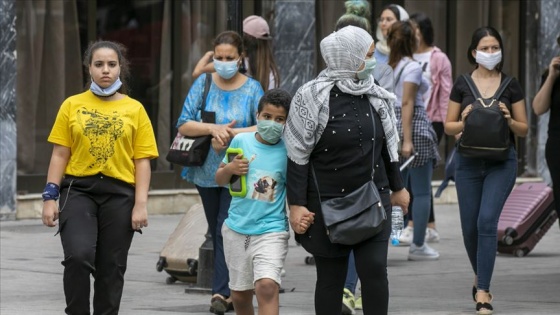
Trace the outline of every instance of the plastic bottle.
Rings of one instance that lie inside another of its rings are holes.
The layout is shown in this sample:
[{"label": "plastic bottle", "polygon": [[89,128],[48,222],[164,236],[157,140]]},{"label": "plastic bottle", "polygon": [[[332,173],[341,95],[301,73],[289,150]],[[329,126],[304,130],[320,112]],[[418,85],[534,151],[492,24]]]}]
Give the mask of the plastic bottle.
[{"label": "plastic bottle", "polygon": [[392,209],[392,227],[390,239],[393,246],[398,246],[399,244],[399,238],[403,229],[404,222],[403,221],[403,211],[401,207],[397,206],[393,206]]}]

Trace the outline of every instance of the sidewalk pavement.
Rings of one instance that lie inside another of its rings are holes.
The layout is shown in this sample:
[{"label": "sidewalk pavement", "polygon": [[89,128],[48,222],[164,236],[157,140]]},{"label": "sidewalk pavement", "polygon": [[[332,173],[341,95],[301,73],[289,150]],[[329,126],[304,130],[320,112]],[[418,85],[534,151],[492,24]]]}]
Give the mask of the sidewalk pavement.
[{"label": "sidewalk pavement", "polygon": [[[441,254],[439,261],[419,262],[407,261],[408,247],[389,247],[388,269],[390,285],[390,314],[475,314],[475,307],[471,297],[473,275],[462,243],[457,204],[436,206],[437,227],[441,236],[440,244],[432,244]],[[39,220],[0,221],[0,315],[62,315],[65,306],[62,284],[62,250],[59,237],[54,237],[55,229],[44,227]],[[161,215],[150,217],[149,227],[144,230],[144,234],[135,236],[130,252],[120,315],[168,315],[179,314],[210,315],[208,311],[210,298],[209,294],[185,293],[188,284],[182,283],[166,284],[167,273],[156,271],[156,263],[163,246],[182,215]],[[495,314],[513,315],[524,314],[560,314],[560,230],[557,222],[529,255],[522,258],[502,254],[498,255],[491,288],[494,295]],[[313,302],[314,298],[315,267],[304,263],[307,252],[296,244],[292,236],[285,268],[287,272],[282,284],[286,292],[280,295],[280,314],[298,315],[314,314]]]}]

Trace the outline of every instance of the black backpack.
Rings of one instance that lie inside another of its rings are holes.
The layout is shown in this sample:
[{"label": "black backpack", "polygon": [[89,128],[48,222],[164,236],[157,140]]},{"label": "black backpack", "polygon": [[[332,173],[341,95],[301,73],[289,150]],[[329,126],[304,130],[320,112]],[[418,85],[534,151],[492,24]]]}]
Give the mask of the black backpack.
[{"label": "black backpack", "polygon": [[488,99],[483,99],[470,76],[466,74],[462,75],[469,87],[475,99],[471,111],[464,120],[464,128],[461,137],[458,142],[457,149],[464,157],[479,158],[502,161],[508,158],[510,143],[510,131],[507,121],[499,107],[499,99],[511,81],[511,77],[506,76],[493,97]]}]

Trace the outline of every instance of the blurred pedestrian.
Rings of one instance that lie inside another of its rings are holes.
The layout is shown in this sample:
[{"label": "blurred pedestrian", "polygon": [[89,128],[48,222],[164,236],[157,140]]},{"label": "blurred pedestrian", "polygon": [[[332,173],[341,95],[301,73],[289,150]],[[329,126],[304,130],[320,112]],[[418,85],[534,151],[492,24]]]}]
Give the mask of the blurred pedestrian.
[{"label": "blurred pedestrian", "polygon": [[399,5],[395,4],[390,4],[384,7],[379,18],[376,33],[377,40],[375,52],[375,57],[378,63],[388,64],[389,60],[390,48],[387,42],[387,37],[392,24],[398,21],[405,21],[409,19],[409,15],[405,9]]}]

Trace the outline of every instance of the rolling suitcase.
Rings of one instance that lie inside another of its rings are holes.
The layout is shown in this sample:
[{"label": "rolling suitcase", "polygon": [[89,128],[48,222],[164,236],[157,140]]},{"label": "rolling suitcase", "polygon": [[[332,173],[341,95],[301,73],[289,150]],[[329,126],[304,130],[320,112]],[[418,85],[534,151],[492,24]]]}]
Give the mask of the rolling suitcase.
[{"label": "rolling suitcase", "polygon": [[518,257],[526,256],[536,245],[557,219],[557,214],[554,210],[554,202],[551,188],[544,183],[536,182],[538,183],[524,183],[514,188],[506,201],[498,223],[498,252],[503,253],[512,254]]},{"label": "rolling suitcase", "polygon": [[177,281],[195,283],[197,282],[197,276],[199,249],[205,240],[205,235],[207,231],[208,227],[203,208],[201,204],[194,204],[186,213],[182,218],[175,229],[169,237],[162,250],[158,261],[155,268],[160,272],[164,270],[170,275],[166,280],[166,284],[171,284]]}]

